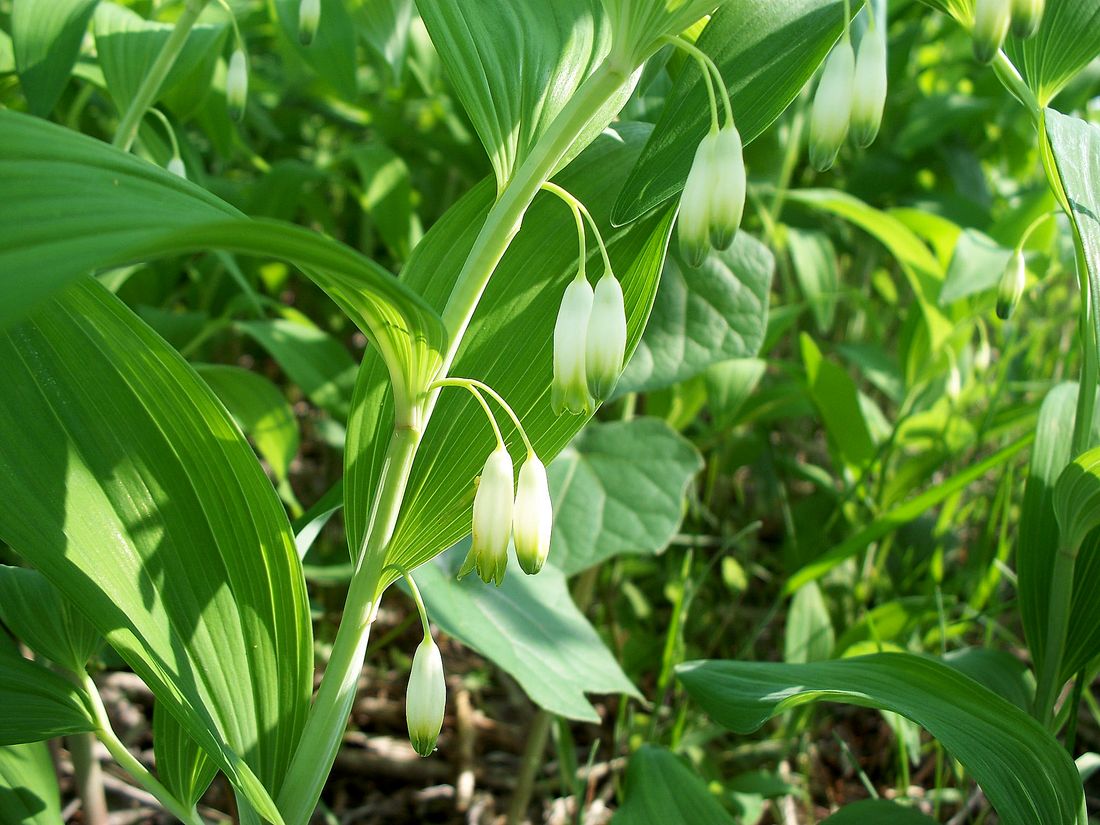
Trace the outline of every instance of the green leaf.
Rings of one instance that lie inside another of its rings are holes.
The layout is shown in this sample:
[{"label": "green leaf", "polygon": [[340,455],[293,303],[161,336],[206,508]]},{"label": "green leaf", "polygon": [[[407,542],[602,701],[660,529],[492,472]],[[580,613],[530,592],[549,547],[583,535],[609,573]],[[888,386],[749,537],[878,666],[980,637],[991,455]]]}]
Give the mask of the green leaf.
[{"label": "green leaf", "polygon": [[725,360],[755,356],[759,352],[767,325],[769,296],[775,265],[774,258],[765,245],[741,231],[729,251],[712,254],[700,268],[693,268],[684,263],[675,249],[667,256],[652,314],[639,345],[616,389],[617,395],[663,388],[698,375],[711,365]]},{"label": "green leaf", "polygon": [[676,756],[665,749],[646,744],[631,756],[627,772],[624,802],[612,819],[612,825],[702,825],[735,825],[735,820],[721,805],[697,773]]},{"label": "green leaf", "polygon": [[370,217],[383,241],[398,260],[406,260],[421,235],[420,222],[413,209],[413,195],[410,170],[402,158],[379,141],[368,145],[354,147],[350,152],[350,157],[357,169],[361,182],[360,206]]},{"label": "green leaf", "polygon": [[885,799],[869,799],[846,805],[836,813],[821,822],[820,825],[936,825],[937,821],[912,808]]},{"label": "green leaf", "polygon": [[0,748],[0,825],[55,825],[62,820],[58,785],[48,747],[43,741],[9,746]]},{"label": "green leaf", "polygon": [[1004,248],[979,230],[965,229],[959,236],[938,301],[941,306],[984,291],[996,289],[1014,250]]},{"label": "green leaf", "polygon": [[37,653],[77,674],[82,674],[88,660],[100,643],[99,633],[43,575],[32,569],[0,565],[0,619],[25,644]]},{"label": "green leaf", "polygon": [[415,393],[438,366],[447,335],[438,314],[388,272],[347,247],[303,228],[280,222],[248,219],[199,187],[124,152],[55,125],[12,112],[0,111],[0,139],[5,147],[0,166],[0,328],[44,299],[53,289],[94,269],[173,254],[218,249],[294,262],[345,311],[384,355],[393,381],[403,396]]},{"label": "green leaf", "polygon": [[1005,50],[1038,98],[1039,104],[1045,106],[1082,70],[1100,54],[1100,0],[1047,0],[1042,22],[1037,34],[1025,40],[1010,37]]},{"label": "green leaf", "polygon": [[518,681],[533,702],[555,714],[582,721],[597,722],[601,719],[586,697],[587,693],[619,693],[641,698],[599,636],[571,599],[564,574],[549,564],[536,576],[520,575],[514,554],[511,559],[512,572],[499,588],[486,586],[473,575],[456,582],[455,577],[470,545],[464,541],[435,561],[419,568],[414,575],[428,607],[429,615],[445,632],[491,660]]},{"label": "green leaf", "polygon": [[1075,458],[1060,474],[1054,488],[1052,503],[1059,530],[1060,542],[1063,548],[1075,551],[1083,544],[1088,534],[1100,525],[1100,447],[1088,451]]},{"label": "green leaf", "polygon": [[717,426],[721,428],[732,426],[745,403],[757,388],[766,371],[767,364],[763,359],[751,358],[726,361],[709,366],[705,374],[708,406]]},{"label": "green leaf", "polygon": [[368,44],[386,63],[390,70],[392,83],[400,86],[406,56],[414,8],[413,0],[361,0],[353,10],[358,29]]},{"label": "green leaf", "polygon": [[70,682],[41,665],[22,657],[4,636],[0,641],[0,707],[4,707],[4,713],[0,714],[0,746],[15,745],[43,740],[67,734],[87,732],[95,729],[93,717],[83,694]]},{"label": "green leaf", "polygon": [[767,720],[794,707],[817,701],[841,702],[896,712],[923,726],[944,745],[980,785],[1005,825],[1033,825],[1037,823],[1084,823],[1084,800],[1078,771],[1062,747],[1049,732],[1023,711],[945,664],[916,655],[888,653],[806,665],[723,661],[699,661],[682,664],[676,673],[688,692],[717,723],[745,735],[761,727]]},{"label": "green leaf", "polygon": [[804,333],[800,337],[802,357],[806,372],[808,392],[823,420],[830,439],[843,463],[856,467],[867,467],[875,457],[876,452],[875,445],[860,406],[859,392],[853,380],[842,367],[824,358],[816,344],[810,336]]},{"label": "green leaf", "polygon": [[657,554],[665,549],[681,525],[684,495],[694,476],[702,469],[702,460],[694,446],[661,420],[641,418],[630,421],[590,425],[549,465],[548,476],[554,508],[554,524],[549,562],[571,576],[619,554]]},{"label": "green leaf", "polygon": [[[171,34],[175,24],[149,21],[129,9],[110,2],[101,2],[96,10],[94,22],[96,49],[107,87],[120,113],[127,109]],[[198,24],[193,27],[184,46],[160,88],[156,100],[163,100],[181,84],[186,84],[187,96],[192,104],[181,115],[190,114],[209,89],[218,56],[222,48],[229,28],[224,24]]]},{"label": "green leaf", "polygon": [[195,365],[196,371],[211,388],[246,435],[251,439],[260,455],[266,460],[278,480],[286,480],[290,463],[298,451],[299,437],[298,426],[292,409],[280,389],[264,377],[243,368],[221,365]]},{"label": "green leaf", "polygon": [[45,3],[40,0],[14,0],[11,10],[11,30],[15,60],[22,88],[32,114],[46,116],[53,110],[70,76],[78,55],[83,37],[98,0],[51,0]]},{"label": "green leaf", "polygon": [[794,593],[787,618],[784,637],[784,661],[791,663],[804,663],[825,660],[832,655],[835,642],[835,635],[830,616],[820,588],[816,582],[809,582]]},{"label": "green leaf", "polygon": [[[556,0],[552,2],[517,3],[512,0],[481,0],[475,3],[456,3],[451,0],[418,0],[417,6],[450,79],[485,148],[497,178],[500,191],[589,74],[597,67],[610,46],[610,32],[599,0]],[[589,128],[570,153],[571,158],[593,140],[625,102],[631,90],[633,81],[629,81],[592,119]]]},{"label": "green leaf", "polygon": [[787,227],[785,234],[793,270],[803,295],[813,314],[816,328],[819,333],[827,332],[832,326],[840,289],[836,250],[825,232],[800,230]]},{"label": "green leaf", "polygon": [[1035,680],[1027,666],[1019,659],[1007,652],[988,648],[968,647],[946,653],[944,657],[945,662],[990,690],[1006,699],[1025,712],[1030,712],[1035,696]]},{"label": "green leaf", "polygon": [[[577,270],[576,228],[568,209],[548,192],[535,199],[518,234],[487,285],[451,373],[485,381],[507,400],[523,423],[543,461],[548,463],[586,423],[582,416],[554,416],[550,403],[553,329],[563,290]],[[454,389],[443,392],[414,464],[402,510],[385,562],[412,569],[469,534],[474,483],[493,442],[481,409],[467,394]],[[557,180],[586,204],[603,231],[615,271],[623,287],[628,326],[628,355],[637,344],[651,308],[671,225],[670,212],[657,213],[618,231],[608,228],[609,199],[635,158],[648,130],[636,124],[620,124],[616,132],[599,137]],[[360,547],[374,490],[392,429],[393,415],[384,374],[373,353],[367,350],[349,423],[345,470],[345,523],[350,548]],[[421,292],[431,305],[443,307],[494,197],[491,180],[473,189],[436,223],[415,250],[401,277],[404,284]],[[508,434],[517,468],[523,455],[518,437]],[[588,267],[598,273],[598,252],[591,250]]]},{"label": "green leaf", "polygon": [[[728,0],[709,22],[696,44],[716,62],[729,88],[736,125],[746,145],[765,131],[803,89],[841,34],[845,7],[842,0]],[[635,168],[624,185],[613,212],[614,224],[625,224],[681,192],[699,143],[710,126],[710,110],[701,73],[693,60],[680,75],[666,101],[661,117]]]},{"label": "green leaf", "polygon": [[298,32],[298,11],[301,0],[274,0],[274,5],[281,30],[293,52],[346,100],[355,101],[358,92],[357,77],[356,28],[343,0],[321,0],[321,14],[317,31],[312,42],[307,46],[301,44]]},{"label": "green leaf", "polygon": [[216,775],[218,766],[198,745],[171,713],[159,701],[154,704],[153,723],[153,737],[155,764],[158,777],[175,796],[189,806],[193,806],[204,793]]},{"label": "green leaf", "polygon": [[277,792],[304,723],[312,687],[311,629],[304,583],[286,515],[252,451],[215,396],[185,362],[96,281],[86,277],[0,338],[0,428],[11,436],[0,443],[0,536],[73,601],[266,818],[279,817],[263,788]]}]

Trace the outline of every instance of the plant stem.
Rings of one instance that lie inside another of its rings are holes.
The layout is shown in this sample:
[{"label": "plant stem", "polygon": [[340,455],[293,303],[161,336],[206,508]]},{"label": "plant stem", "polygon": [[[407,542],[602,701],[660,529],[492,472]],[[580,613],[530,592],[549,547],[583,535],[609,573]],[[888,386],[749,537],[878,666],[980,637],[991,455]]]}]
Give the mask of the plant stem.
[{"label": "plant stem", "polygon": [[146,112],[153,104],[167,76],[183,48],[190,32],[206,4],[207,0],[188,0],[169,37],[151,68],[145,76],[135,95],[117,128],[112,145],[128,152],[136,138],[142,120]]},{"label": "plant stem", "polygon": [[67,737],[67,742],[73,765],[78,795],[81,801],[83,820],[86,825],[108,825],[108,811],[102,781],[102,769],[93,752],[93,744],[96,740],[94,734],[84,733]]},{"label": "plant stem", "polygon": [[[1053,724],[1054,707],[1062,685],[1060,678],[1061,666],[1070,617],[1072,586],[1078,549],[1060,545],[1053,564],[1051,598],[1048,604],[1048,617],[1045,649],[1039,672],[1034,711],[1035,718],[1042,724],[1049,727]],[[1061,584],[1068,584],[1070,591],[1059,591]]]},{"label": "plant stem", "polygon": [[185,804],[180,801],[146,769],[118,738],[113,729],[97,688],[91,677],[86,672],[82,678],[81,684],[85,692],[97,726],[95,734],[106,747],[118,764],[124,769],[147,791],[157,798],[167,811],[188,825],[203,825],[202,821],[193,807],[189,809]]},{"label": "plant stem", "polygon": [[527,741],[509,808],[507,819],[508,825],[522,825],[530,802],[537,774],[542,765],[551,724],[554,718],[553,714],[543,709],[539,709],[529,727]]}]

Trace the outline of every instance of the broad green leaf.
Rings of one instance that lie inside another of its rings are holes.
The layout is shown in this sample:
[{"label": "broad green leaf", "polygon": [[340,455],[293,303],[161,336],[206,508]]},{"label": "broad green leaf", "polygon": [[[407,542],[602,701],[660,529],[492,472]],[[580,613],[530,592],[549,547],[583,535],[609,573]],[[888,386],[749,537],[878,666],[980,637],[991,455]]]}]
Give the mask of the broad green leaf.
[{"label": "broad green leaf", "polygon": [[869,799],[846,805],[836,813],[821,822],[820,825],[936,825],[937,821],[910,807],[884,799]]},{"label": "broad green leaf", "polygon": [[414,7],[413,0],[359,0],[352,9],[358,30],[371,48],[383,59],[389,68],[393,85],[400,85],[403,71]]},{"label": "broad green leaf", "polygon": [[[735,121],[746,145],[765,131],[803,89],[841,34],[845,4],[840,0],[728,0],[709,22],[696,44],[716,62],[729,88]],[[616,225],[629,222],[682,191],[698,145],[710,125],[710,109],[698,66],[692,60],[681,74],[668,97],[658,123],[637,164],[624,186],[612,213]]]},{"label": "broad green leaf", "polygon": [[[568,209],[550,193],[537,197],[485,291],[451,373],[485,381],[504,397],[520,417],[542,460],[548,463],[582,427],[584,417],[553,414],[550,403],[553,327],[565,285],[575,276],[577,265],[576,229]],[[451,389],[442,393],[414,465],[400,518],[386,560],[412,569],[470,533],[473,484],[493,443],[481,409],[466,393]],[[628,324],[628,355],[637,344],[651,308],[670,229],[671,213],[657,213],[618,231],[608,227],[610,200],[645,139],[646,127],[626,123],[599,138],[556,180],[586,204],[605,235],[614,269],[623,286]],[[393,415],[384,373],[373,353],[368,350],[361,371],[349,424],[345,469],[345,523],[350,547],[358,549],[370,510],[370,504],[392,428]],[[402,273],[402,282],[419,291],[433,306],[443,306],[495,194],[491,181],[478,186],[456,204],[427,233]],[[517,466],[522,457],[519,440],[509,429],[508,437]],[[589,270],[599,273],[598,252],[590,249]]]},{"label": "broad green leaf", "polygon": [[829,612],[820,588],[816,582],[809,582],[793,594],[788,614],[784,634],[784,661],[791,663],[805,663],[828,659],[832,654],[835,642],[835,635]]},{"label": "broad green leaf", "polygon": [[1034,700],[1035,680],[1027,666],[1019,659],[1007,652],[988,648],[968,647],[946,653],[944,657],[945,662],[995,693],[1006,699],[1025,712],[1030,712]]},{"label": "broad green leaf", "polygon": [[835,248],[826,233],[819,231],[810,231],[787,228],[785,234],[793,270],[803,295],[813,314],[817,331],[822,334],[831,328],[835,314],[840,286]]},{"label": "broad green leaf", "polygon": [[693,477],[702,469],[702,460],[694,446],[659,419],[638,418],[631,421],[589,425],[553,462],[547,470],[554,508],[554,524],[549,562],[571,576],[618,554],[656,554],[665,549],[681,525],[685,492]]},{"label": "broad green leaf", "polygon": [[5,710],[0,716],[0,746],[14,745],[43,740],[67,734],[87,732],[96,729],[92,713],[83,694],[70,682],[43,666],[22,657],[6,637],[0,638],[0,706]]},{"label": "broad green leaf", "polygon": [[1055,485],[1052,502],[1059,529],[1059,541],[1061,548],[1075,551],[1081,547],[1089,533],[1100,526],[1100,447],[1089,450],[1077,457],[1061,472]]},{"label": "broad green leaf", "polygon": [[278,814],[263,791],[277,792],[304,723],[312,687],[311,629],[304,583],[287,516],[249,446],[215,397],[193,370],[96,281],[85,277],[0,338],[0,428],[9,435],[0,446],[0,535],[77,606],[265,816],[277,821]]},{"label": "broad green leaf", "polygon": [[0,825],[55,825],[62,820],[58,784],[48,747],[43,741],[9,746],[0,748]]},{"label": "broad green leaf", "polygon": [[79,53],[81,42],[98,0],[14,0],[11,9],[11,30],[15,60],[22,88],[32,114],[46,116],[52,111],[70,76]]},{"label": "broad green leaf", "polygon": [[631,756],[627,771],[624,802],[612,819],[612,825],[702,825],[735,825],[735,820],[721,805],[697,773],[671,752],[659,747],[646,744]]},{"label": "broad green leaf", "polygon": [[757,388],[766,371],[767,364],[763,359],[751,358],[726,361],[708,367],[705,373],[708,407],[718,427],[731,426],[736,420],[744,404]]},{"label": "broad green leaf", "polygon": [[475,575],[455,580],[470,543],[464,541],[431,563],[416,569],[414,576],[426,602],[431,619],[447,633],[490,660],[517,680],[533,702],[559,716],[596,723],[600,718],[585,694],[621,693],[640,699],[640,695],[621,669],[614,656],[571,599],[564,574],[549,564],[536,576],[522,575],[513,554],[510,561],[511,571],[499,588],[484,585]]},{"label": "broad green leaf", "polygon": [[238,322],[236,326],[254,339],[271,354],[288,376],[314,404],[330,413],[339,420],[346,420],[355,383],[356,364],[342,344],[304,318],[299,320],[276,319],[274,320]]},{"label": "broad green leaf", "polygon": [[194,805],[207,789],[217,772],[217,765],[200,747],[162,703],[155,702],[153,717],[153,737],[155,766],[158,777],[175,796],[189,806]]},{"label": "broad green leaf", "polygon": [[988,290],[996,289],[1014,251],[1003,247],[978,230],[966,229],[959,236],[938,300],[942,307],[962,298]]},{"label": "broad green leaf", "polygon": [[[96,10],[94,21],[96,49],[107,87],[120,113],[126,110],[172,32],[174,24],[149,21],[129,9],[110,2],[101,2]],[[227,24],[204,24],[193,27],[183,48],[159,90],[156,100],[163,100],[181,84],[185,84],[187,107],[176,111],[182,116],[190,115],[209,89],[218,56],[224,44],[228,29]]]},{"label": "broad green leaf", "polygon": [[292,51],[346,100],[354,101],[357,96],[356,28],[343,0],[321,0],[321,13],[319,25],[313,41],[307,46],[301,44],[298,32],[298,20],[299,0],[273,0],[280,27]]},{"label": "broad green leaf", "polygon": [[[1070,461],[1072,434],[1076,414],[1077,384],[1063,383],[1052,389],[1044,400],[1039,414],[1019,522],[1016,555],[1020,612],[1030,652],[1037,666],[1041,668],[1047,647],[1046,637],[1051,590],[1051,573],[1059,542],[1059,527],[1055,514],[1053,499],[1056,482]],[[1096,582],[1100,580],[1100,537],[1100,532],[1089,537],[1079,549],[1068,634],[1064,652],[1062,674],[1068,678],[1100,650],[1100,604],[1096,598]],[[1100,440],[1100,415],[1094,415],[1092,437],[1094,443]]]},{"label": "broad green leaf", "polygon": [[1035,93],[1041,106],[1046,106],[1069,81],[1100,55],[1100,0],[1046,0],[1045,10],[1039,31],[1034,37],[1024,40],[1010,37],[1005,50]]},{"label": "broad green leaf", "polygon": [[667,256],[652,314],[643,336],[616,389],[616,395],[659,389],[694,377],[713,364],[730,359],[752,357],[758,353],[766,330],[770,289],[775,266],[774,258],[766,246],[742,231],[729,251],[711,254],[701,268],[695,269],[684,263],[675,249]]},{"label": "broad green leaf", "polygon": [[361,183],[360,205],[370,218],[384,242],[397,260],[406,260],[422,234],[419,219],[414,211],[410,170],[402,158],[379,141],[368,145],[355,147],[348,153],[358,172]]},{"label": "broad green leaf", "polygon": [[1033,825],[1037,823],[1085,823],[1084,798],[1076,767],[1056,739],[1025,712],[948,666],[930,658],[907,654],[886,653],[843,660],[801,665],[723,661],[691,661],[678,667],[677,675],[689,693],[717,723],[743,735],[758,729],[770,718],[799,705],[819,701],[841,702],[896,712],[921,725],[937,738],[977,781],[1005,825]]},{"label": "broad green leaf", "polygon": [[278,480],[286,479],[290,463],[297,452],[299,440],[298,426],[292,409],[280,389],[261,375],[242,368],[223,365],[196,365],[195,369],[217,396],[246,435],[251,439],[260,455],[266,460]]},{"label": "broad green leaf", "polygon": [[830,439],[843,462],[854,467],[867,467],[874,458],[877,451],[861,408],[858,390],[854,382],[843,368],[824,357],[817,345],[809,335],[803,333],[800,337],[801,352],[806,374],[808,392],[823,420]]},{"label": "broad green leaf", "polygon": [[88,660],[100,643],[99,633],[41,573],[31,569],[0,565],[0,619],[26,645],[40,655],[75,673],[82,674]]},{"label": "broad green leaf", "polygon": [[63,284],[92,270],[165,255],[219,249],[292,261],[323,288],[385,355],[392,380],[406,393],[415,392],[437,368],[447,335],[438,314],[385,270],[347,247],[305,229],[280,222],[248,219],[204,190],[146,162],[93,139],[25,115],[0,110],[0,139],[5,147],[0,166],[0,329]]},{"label": "broad green leaf", "polygon": [[[475,3],[456,3],[451,0],[418,0],[417,6],[458,96],[487,152],[501,190],[584,81],[600,63],[610,45],[610,32],[599,0],[563,0],[517,3],[512,0],[481,0]],[[598,134],[624,103],[631,90],[633,81],[628,81],[590,121],[590,127],[569,154],[573,157]]]}]

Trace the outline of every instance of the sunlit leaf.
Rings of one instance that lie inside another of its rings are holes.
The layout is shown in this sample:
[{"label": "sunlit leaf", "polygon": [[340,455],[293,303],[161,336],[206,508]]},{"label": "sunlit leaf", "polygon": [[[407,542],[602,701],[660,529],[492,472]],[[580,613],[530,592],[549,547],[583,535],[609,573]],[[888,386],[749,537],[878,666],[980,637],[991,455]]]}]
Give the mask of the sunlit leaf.
[{"label": "sunlit leaf", "polygon": [[612,825],[651,825],[656,822],[665,825],[695,825],[702,822],[711,825],[734,825],[735,820],[721,805],[697,773],[676,756],[665,749],[646,744],[631,756],[627,772],[624,802],[613,818]]},{"label": "sunlit leaf", "polygon": [[43,742],[22,744],[0,747],[0,825],[55,825],[62,820],[58,786],[53,764],[47,745]]},{"label": "sunlit leaf", "polygon": [[14,0],[11,10],[11,29],[16,67],[19,73],[21,85],[33,114],[45,116],[52,110],[69,78],[78,55],[83,37],[98,0],[51,0],[47,4],[37,0]]}]

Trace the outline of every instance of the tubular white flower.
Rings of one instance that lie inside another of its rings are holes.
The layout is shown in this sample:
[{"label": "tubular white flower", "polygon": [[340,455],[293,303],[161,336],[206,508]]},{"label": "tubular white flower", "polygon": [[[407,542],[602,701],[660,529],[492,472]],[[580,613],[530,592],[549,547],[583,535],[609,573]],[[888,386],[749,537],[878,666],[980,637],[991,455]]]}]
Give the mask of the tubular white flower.
[{"label": "tubular white flower", "polygon": [[743,215],[747,185],[741,136],[731,121],[719,131],[713,149],[713,159],[715,166],[711,180],[708,214],[710,244],[716,249],[724,250],[730,246],[740,226]]},{"label": "tubular white flower", "polygon": [[677,225],[681,255],[690,266],[697,267],[703,263],[708,253],[712,179],[714,172],[714,158],[719,132],[710,131],[699,143],[681,198]]},{"label": "tubular white flower", "polygon": [[500,445],[489,456],[484,466],[473,504],[472,529],[472,554],[478,574],[484,582],[500,585],[504,577],[507,564],[507,550],[512,530],[515,496],[512,460],[506,447]]},{"label": "tubular white flower", "polygon": [[564,410],[576,414],[586,414],[592,411],[593,401],[589,394],[585,363],[586,359],[586,340],[593,303],[593,290],[587,279],[582,276],[571,281],[564,293],[554,331],[554,376],[552,386],[552,408],[556,415]]},{"label": "tubular white flower", "polygon": [[982,63],[988,63],[992,61],[1003,44],[1011,25],[1012,5],[1011,0],[976,0],[974,26],[972,33],[974,53],[977,60]]},{"label": "tubular white flower", "polygon": [[866,148],[873,143],[880,129],[887,92],[887,48],[885,32],[880,24],[866,32],[860,44],[856,63],[851,122],[852,135],[858,146]]},{"label": "tubular white flower", "polygon": [[319,24],[321,13],[321,0],[301,0],[298,15],[298,36],[302,45],[310,45],[315,37]]},{"label": "tubular white flower", "polygon": [[627,333],[624,299],[621,285],[612,273],[608,272],[601,277],[595,289],[592,309],[587,327],[585,365],[588,390],[595,399],[602,401],[610,396],[623,370]]},{"label": "tubular white flower", "polygon": [[186,169],[182,160],[179,156],[173,156],[168,162],[166,167],[167,171],[183,179],[187,179]]},{"label": "tubular white flower", "polygon": [[997,316],[1003,320],[1009,320],[1023,294],[1026,284],[1026,265],[1022,251],[1016,250],[1006,267],[1000,281],[996,309]]},{"label": "tubular white flower", "polygon": [[1045,5],[1044,0],[1012,0],[1011,12],[1012,22],[1012,33],[1017,37],[1022,39],[1032,37],[1038,30],[1041,24]]},{"label": "tubular white flower", "polygon": [[553,520],[552,504],[544,465],[533,453],[520,468],[513,516],[514,542],[520,567],[526,574],[533,575],[540,571],[549,553]]},{"label": "tubular white flower", "polygon": [[231,56],[228,67],[226,83],[226,100],[231,116],[238,120],[242,117],[246,103],[248,88],[248,69],[246,56],[243,50],[237,48]]},{"label": "tubular white flower", "polygon": [[813,100],[810,125],[810,161],[818,171],[825,171],[831,168],[847,135],[852,112],[855,70],[855,56],[849,39],[845,37],[838,42],[826,62],[824,70]]},{"label": "tubular white flower", "polygon": [[442,658],[438,648],[430,637],[425,637],[414,654],[406,695],[406,718],[411,743],[419,756],[426,757],[433,753],[442,725],[446,701],[446,690]]}]

